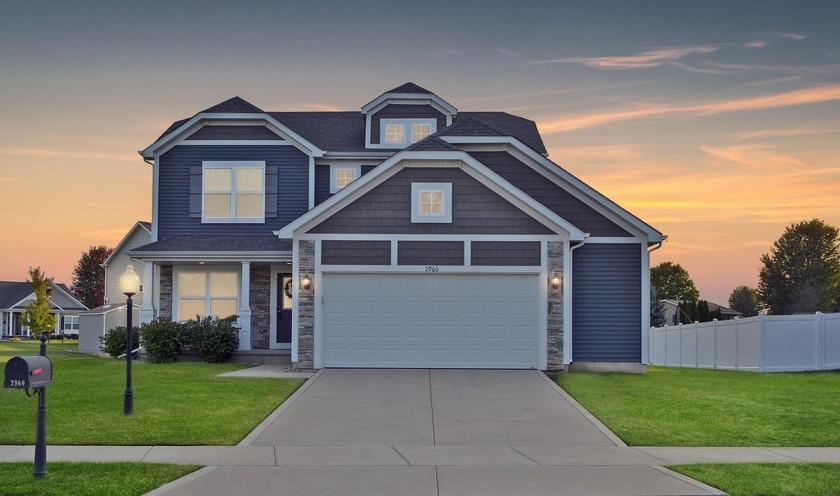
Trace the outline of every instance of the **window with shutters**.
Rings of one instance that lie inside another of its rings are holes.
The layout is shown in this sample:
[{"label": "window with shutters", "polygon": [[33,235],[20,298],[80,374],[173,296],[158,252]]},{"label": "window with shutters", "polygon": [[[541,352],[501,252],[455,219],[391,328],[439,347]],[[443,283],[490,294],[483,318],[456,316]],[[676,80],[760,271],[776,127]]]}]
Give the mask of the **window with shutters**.
[{"label": "window with shutters", "polygon": [[202,223],[263,223],[265,218],[265,162],[257,161],[234,162],[230,161],[203,161],[202,166]]}]

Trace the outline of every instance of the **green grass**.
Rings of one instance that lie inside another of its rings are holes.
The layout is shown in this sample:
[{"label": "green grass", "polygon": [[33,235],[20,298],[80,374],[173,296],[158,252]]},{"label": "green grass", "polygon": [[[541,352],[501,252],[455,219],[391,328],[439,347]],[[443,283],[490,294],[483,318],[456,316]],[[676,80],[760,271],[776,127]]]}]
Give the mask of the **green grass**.
[{"label": "green grass", "polygon": [[630,446],[840,446],[840,429],[832,427],[840,425],[840,371],[805,373],[757,373],[650,367],[647,375],[587,373],[554,374],[553,379]]},{"label": "green grass", "polygon": [[79,496],[97,495],[120,496],[142,495],[164,484],[197,470],[199,466],[129,463],[48,463],[46,479],[35,480],[32,475],[33,463],[0,463],[0,495],[10,495]]},{"label": "green grass", "polygon": [[761,496],[765,495],[782,496],[840,496],[840,464],[697,464],[677,466],[668,468],[722,490],[733,496]]},{"label": "green grass", "polygon": [[[219,378],[217,374],[247,367],[240,364],[212,364],[196,363],[152,364],[133,362],[134,415],[128,418],[122,414],[125,385],[125,361],[91,357],[71,352],[75,345],[54,345],[49,346],[48,355],[53,359],[53,383],[47,389],[47,443],[56,445],[235,445],[304,382],[299,379]],[[26,396],[22,390],[0,389],[0,444],[34,444],[37,400]],[[1,342],[0,347],[0,365],[17,355],[33,355],[38,353],[38,344]]]}]

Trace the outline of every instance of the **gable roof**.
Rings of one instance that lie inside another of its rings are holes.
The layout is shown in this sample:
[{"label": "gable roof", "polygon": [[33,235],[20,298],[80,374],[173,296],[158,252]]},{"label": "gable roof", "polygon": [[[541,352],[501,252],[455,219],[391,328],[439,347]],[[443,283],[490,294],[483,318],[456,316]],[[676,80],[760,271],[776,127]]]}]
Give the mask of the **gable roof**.
[{"label": "gable roof", "polygon": [[262,113],[264,111],[238,96],[236,96],[202,111],[201,113]]},{"label": "gable roof", "polygon": [[0,308],[4,309],[8,309],[13,307],[33,293],[33,290],[30,284],[25,282],[0,281]]},{"label": "gable roof", "polygon": [[[28,307],[22,303],[34,294],[31,284],[27,282],[22,282],[0,281],[0,309],[10,309],[14,308],[21,309]],[[85,310],[88,308],[72,295],[68,287],[62,283],[54,283],[50,286],[53,291],[50,301],[52,307],[64,310]]]},{"label": "gable roof", "polygon": [[419,94],[432,94],[432,92],[412,82],[408,82],[401,85],[386,92],[387,93]]},{"label": "gable roof", "polygon": [[104,267],[108,266],[113,258],[117,256],[122,251],[123,247],[134,235],[139,229],[145,230],[149,235],[149,240],[151,240],[151,223],[146,221],[138,221],[134,225],[114,248],[112,252],[101,265]]}]

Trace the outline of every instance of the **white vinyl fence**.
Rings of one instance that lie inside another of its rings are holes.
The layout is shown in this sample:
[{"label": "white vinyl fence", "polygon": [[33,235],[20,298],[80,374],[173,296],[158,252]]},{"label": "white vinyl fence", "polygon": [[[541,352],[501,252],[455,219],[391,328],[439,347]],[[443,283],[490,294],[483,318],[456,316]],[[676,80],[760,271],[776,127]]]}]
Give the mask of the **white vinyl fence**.
[{"label": "white vinyl fence", "polygon": [[650,328],[651,364],[663,366],[758,371],[799,371],[840,369],[840,313],[824,314],[819,312],[813,315],[771,316],[766,315],[732,320]]}]

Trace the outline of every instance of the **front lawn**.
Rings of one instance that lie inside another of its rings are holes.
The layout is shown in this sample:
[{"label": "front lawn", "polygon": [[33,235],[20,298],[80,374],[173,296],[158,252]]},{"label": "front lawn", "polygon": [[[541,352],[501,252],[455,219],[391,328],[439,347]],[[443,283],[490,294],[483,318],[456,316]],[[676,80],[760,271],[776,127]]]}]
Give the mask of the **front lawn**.
[{"label": "front lawn", "polygon": [[840,429],[833,427],[840,425],[840,371],[797,373],[758,373],[654,367],[648,367],[648,375],[608,373],[573,373],[552,375],[554,380],[629,445],[642,446],[840,446]]},{"label": "front lawn", "polygon": [[[133,367],[134,415],[126,418],[122,413],[125,384],[125,361],[91,357],[68,351],[72,345],[50,345],[48,352],[53,361],[53,384],[47,388],[47,443],[54,445],[235,445],[300,386],[305,381],[298,379],[220,378],[216,374],[248,367],[241,364],[213,364],[197,363],[151,364],[135,361]],[[34,444],[37,400],[26,396],[22,390],[2,389],[0,393],[0,444]],[[38,344],[1,342],[0,347],[0,365],[13,356],[38,354]]]},{"label": "front lawn", "polygon": [[37,480],[32,477],[33,463],[0,463],[0,495],[77,496],[99,495],[116,496],[139,496],[201,468],[197,466],[136,463],[88,463],[48,462],[46,479]]},{"label": "front lawn", "polygon": [[840,465],[834,464],[697,464],[668,467],[672,470],[701,481],[728,493],[732,496],[762,496],[766,495],[783,496],[840,496]]}]

